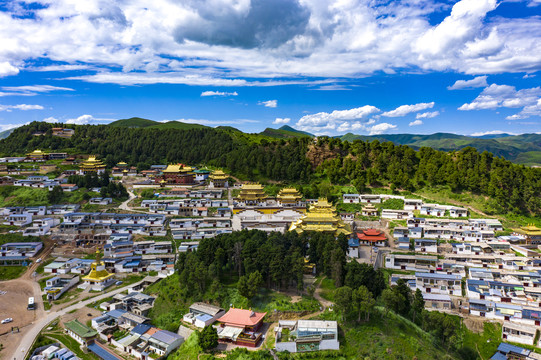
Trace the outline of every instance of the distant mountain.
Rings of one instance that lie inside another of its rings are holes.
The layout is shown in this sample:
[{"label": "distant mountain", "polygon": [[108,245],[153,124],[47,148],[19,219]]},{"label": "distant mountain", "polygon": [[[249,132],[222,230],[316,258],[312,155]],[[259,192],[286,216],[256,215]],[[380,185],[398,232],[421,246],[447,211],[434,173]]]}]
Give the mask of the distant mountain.
[{"label": "distant mountain", "polygon": [[287,125],[284,125],[278,129],[281,130],[297,133],[305,135],[312,137],[316,136],[312,134],[307,132],[295,129],[292,127]]},{"label": "distant mountain", "polygon": [[206,128],[208,127],[203,125],[197,124],[185,123],[177,121],[159,122],[147,119],[137,117],[133,117],[133,118],[117,120],[107,125],[109,126],[118,127],[143,128],[172,129],[178,129],[185,130],[197,128]]},{"label": "distant mountain", "polygon": [[489,135],[480,137],[476,137],[445,133],[439,133],[428,135],[404,134],[385,134],[368,136],[349,133],[340,137],[342,140],[351,142],[355,140],[371,141],[375,140],[384,141],[390,141],[396,144],[410,146],[415,149],[423,147],[430,147],[439,150],[449,151],[461,149],[470,146],[476,148],[479,152],[487,151],[515,162],[527,165],[540,165],[541,151],[541,135],[537,134],[512,135],[506,134]]},{"label": "distant mountain", "polygon": [[131,117],[133,118],[126,119],[122,119],[109,123],[108,126],[117,127],[143,128],[144,127],[154,126],[160,124],[160,123],[152,120],[136,117]]},{"label": "distant mountain", "polygon": [[289,126],[285,125],[277,129],[267,128],[262,132],[258,134],[260,135],[267,136],[273,138],[283,139],[308,136],[312,137],[315,135],[306,132],[297,130]]},{"label": "distant mountain", "polygon": [[6,130],[2,132],[0,132],[0,140],[3,139],[7,138],[13,131],[15,128],[13,129]]},{"label": "distant mountain", "polygon": [[474,137],[482,139],[493,139],[506,137],[513,136],[513,135],[505,133],[501,133],[503,134],[490,134],[478,136],[471,136]]}]

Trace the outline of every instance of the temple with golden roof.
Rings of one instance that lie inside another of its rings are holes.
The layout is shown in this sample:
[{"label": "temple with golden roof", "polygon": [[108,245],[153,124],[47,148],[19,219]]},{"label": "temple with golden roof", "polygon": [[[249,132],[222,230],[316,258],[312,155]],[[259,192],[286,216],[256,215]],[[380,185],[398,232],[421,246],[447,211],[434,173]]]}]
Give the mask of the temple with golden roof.
[{"label": "temple with golden roof", "polygon": [[259,205],[267,201],[267,196],[262,185],[258,183],[247,183],[243,184],[240,192],[237,198],[237,201],[243,204],[248,206],[253,205]]},{"label": "temple with golden roof", "polygon": [[332,233],[336,236],[341,234],[350,235],[352,234],[350,227],[342,221],[339,215],[337,215],[336,210],[325,198],[320,198],[317,203],[311,206],[307,213],[297,221],[292,223],[288,231],[295,231],[298,233],[302,233],[308,231],[314,231]]},{"label": "temple with golden roof", "polygon": [[524,226],[519,229],[516,229],[515,232],[516,232],[523,235],[527,237],[527,243],[530,244],[536,245],[537,244],[541,244],[541,228],[538,227],[533,224],[529,224],[528,226]]},{"label": "temple with golden roof", "polygon": [[94,173],[101,174],[105,172],[106,165],[102,162],[103,161],[97,159],[95,155],[91,155],[87,160],[83,161],[79,167],[79,173],[80,175],[84,175],[87,173],[96,172]]},{"label": "temple with golden roof", "polygon": [[179,184],[188,185],[193,185],[195,182],[194,178],[195,174],[194,172],[194,168],[187,166],[183,164],[169,164],[167,168],[163,170],[161,175],[156,176],[155,181],[156,183],[160,183],[163,187],[169,184],[173,184],[177,185]]},{"label": "temple with golden roof", "polygon": [[91,269],[88,275],[82,278],[83,284],[90,286],[92,290],[97,291],[101,291],[112,284],[114,281],[113,274],[111,274],[105,269],[105,265],[101,258],[99,250],[96,250],[96,259],[91,265]]},{"label": "temple with golden roof", "polygon": [[49,158],[49,154],[38,149],[37,149],[32,152],[27,154],[26,153],[27,159],[35,161],[41,161],[46,160]]},{"label": "temple with golden roof", "polygon": [[221,170],[214,170],[209,176],[209,187],[214,188],[226,188],[229,186],[228,181],[229,176]]},{"label": "temple with golden roof", "polygon": [[295,188],[282,188],[279,192],[277,196],[277,201],[281,206],[286,207],[294,207],[303,206],[302,201],[302,196],[299,191]]}]

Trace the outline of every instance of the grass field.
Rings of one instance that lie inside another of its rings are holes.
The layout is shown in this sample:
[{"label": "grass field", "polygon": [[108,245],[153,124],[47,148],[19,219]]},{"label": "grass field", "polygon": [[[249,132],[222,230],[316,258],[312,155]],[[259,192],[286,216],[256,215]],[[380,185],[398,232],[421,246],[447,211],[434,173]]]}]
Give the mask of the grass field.
[{"label": "grass field", "polygon": [[0,266],[0,281],[15,279],[19,277],[26,271],[27,267],[25,266]]}]

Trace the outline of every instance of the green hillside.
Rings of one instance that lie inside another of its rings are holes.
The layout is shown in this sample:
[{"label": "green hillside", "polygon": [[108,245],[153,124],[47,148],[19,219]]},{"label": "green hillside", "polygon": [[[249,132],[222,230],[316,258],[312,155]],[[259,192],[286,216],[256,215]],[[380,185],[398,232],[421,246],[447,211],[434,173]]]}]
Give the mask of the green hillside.
[{"label": "green hillside", "polygon": [[283,139],[308,136],[313,137],[313,135],[309,133],[297,130],[289,126],[285,125],[277,129],[267,128],[259,134],[262,135],[267,136],[272,138]]},{"label": "green hillside", "polygon": [[340,137],[341,140],[351,142],[355,140],[371,141],[375,140],[384,141],[390,141],[398,145],[408,145],[415,149],[423,147],[430,147],[438,150],[449,151],[459,150],[468,147],[473,147],[480,152],[487,151],[517,163],[528,165],[541,165],[541,135],[537,134],[509,135],[507,134],[498,136],[476,137],[445,133],[439,133],[428,135],[402,134],[387,134],[368,136],[349,133]]},{"label": "green hillside", "polygon": [[148,127],[154,129],[159,129],[163,130],[168,129],[175,129],[184,130],[195,129],[208,128],[208,127],[203,125],[197,124],[185,123],[177,121],[168,121],[170,122],[160,123],[156,123],[155,121],[155,124],[151,126]]},{"label": "green hillside", "polygon": [[121,119],[108,124],[108,126],[119,127],[140,128],[152,126],[159,124],[158,122],[152,120],[136,117],[131,117],[133,118],[125,119]]}]

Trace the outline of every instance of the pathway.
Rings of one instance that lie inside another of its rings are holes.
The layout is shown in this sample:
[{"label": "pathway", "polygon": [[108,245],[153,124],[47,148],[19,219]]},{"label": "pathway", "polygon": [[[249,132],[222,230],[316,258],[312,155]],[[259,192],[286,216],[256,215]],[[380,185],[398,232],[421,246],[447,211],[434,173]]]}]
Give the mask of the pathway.
[{"label": "pathway", "polygon": [[35,339],[42,330],[46,326],[57,318],[71,312],[72,311],[80,309],[94,302],[98,301],[125,291],[130,287],[138,285],[144,281],[142,281],[105,293],[84,301],[80,302],[57,311],[48,313],[45,317],[40,319],[32,325],[28,331],[21,340],[14,353],[7,357],[7,359],[20,360],[24,360],[28,351],[29,351]]}]

